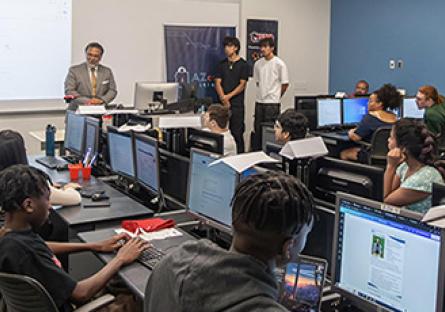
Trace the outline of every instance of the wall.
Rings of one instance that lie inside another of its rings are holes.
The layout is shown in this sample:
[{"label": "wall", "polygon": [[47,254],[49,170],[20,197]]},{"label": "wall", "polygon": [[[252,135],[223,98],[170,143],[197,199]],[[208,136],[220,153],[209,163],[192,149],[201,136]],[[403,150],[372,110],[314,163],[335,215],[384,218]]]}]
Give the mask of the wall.
[{"label": "wall", "polygon": [[[445,88],[445,80],[442,72],[445,65],[443,54],[445,47],[445,37],[438,34],[443,27],[445,8],[445,2],[441,0],[427,0],[423,1],[411,0],[372,1],[362,0],[332,0],[331,17],[330,78],[330,91],[334,92],[339,90],[351,92],[356,81],[363,78],[370,82],[372,91],[387,82],[391,82],[407,90],[409,95],[415,94],[418,87],[424,84],[433,84],[441,89]],[[390,70],[388,65],[391,58],[404,60],[404,67],[400,70]]]},{"label": "wall", "polygon": [[[330,0],[281,0],[277,1],[241,0],[241,33],[242,49],[241,54],[245,57],[246,39],[246,19],[251,18],[275,19],[279,21],[278,40],[278,49],[279,57],[283,59],[288,67],[290,78],[290,86],[282,101],[282,110],[293,107],[294,95],[315,94],[328,92],[329,46],[330,18]],[[253,127],[253,120],[255,96],[255,85],[250,79],[246,95],[246,113],[247,139]]]}]

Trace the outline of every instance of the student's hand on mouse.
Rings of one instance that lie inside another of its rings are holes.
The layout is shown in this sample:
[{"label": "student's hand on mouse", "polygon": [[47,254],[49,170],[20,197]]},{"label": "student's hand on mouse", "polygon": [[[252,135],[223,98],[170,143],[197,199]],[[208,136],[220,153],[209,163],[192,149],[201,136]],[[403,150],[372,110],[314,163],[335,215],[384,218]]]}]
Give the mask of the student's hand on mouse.
[{"label": "student's hand on mouse", "polygon": [[7,233],[11,231],[11,229],[5,227],[1,227],[0,230],[0,238],[7,234]]},{"label": "student's hand on mouse", "polygon": [[120,248],[116,256],[118,258],[125,264],[128,264],[134,262],[139,256],[143,251],[150,247],[150,243],[142,239],[136,237],[128,241],[125,245]]},{"label": "student's hand on mouse", "polygon": [[402,163],[403,163],[405,159],[403,154],[399,148],[394,148],[389,151],[387,155],[387,163],[389,167],[396,167]]},{"label": "student's hand on mouse", "polygon": [[105,253],[109,253],[114,251],[117,250],[123,246],[121,241],[128,241],[132,238],[126,233],[123,233],[115,235],[114,236],[107,240],[106,240],[96,243],[94,247],[93,246],[93,251]]}]

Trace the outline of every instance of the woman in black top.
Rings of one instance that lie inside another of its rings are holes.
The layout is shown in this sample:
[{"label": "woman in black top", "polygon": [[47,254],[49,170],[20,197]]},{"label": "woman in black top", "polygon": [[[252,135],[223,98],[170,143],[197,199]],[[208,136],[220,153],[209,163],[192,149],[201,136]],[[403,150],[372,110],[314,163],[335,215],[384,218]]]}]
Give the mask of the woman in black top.
[{"label": "woman in black top", "polygon": [[[375,131],[380,127],[393,125],[397,120],[396,114],[391,111],[399,108],[402,102],[402,96],[394,86],[390,84],[386,84],[378,90],[372,93],[369,99],[368,108],[368,112],[362,119],[356,128],[350,130],[348,134],[351,141],[355,142],[364,141],[369,143]],[[365,159],[366,150],[358,146],[357,146],[343,150],[340,155],[341,160],[351,160],[355,161]]]}]

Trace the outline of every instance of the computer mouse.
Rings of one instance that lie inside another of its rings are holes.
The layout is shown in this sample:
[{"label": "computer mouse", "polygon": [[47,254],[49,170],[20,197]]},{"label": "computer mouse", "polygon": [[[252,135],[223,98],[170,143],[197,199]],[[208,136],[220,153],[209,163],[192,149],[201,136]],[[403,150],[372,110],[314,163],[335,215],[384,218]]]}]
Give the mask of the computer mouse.
[{"label": "computer mouse", "polygon": [[95,202],[98,201],[108,200],[109,198],[106,194],[102,193],[96,193],[91,196],[91,200]]}]

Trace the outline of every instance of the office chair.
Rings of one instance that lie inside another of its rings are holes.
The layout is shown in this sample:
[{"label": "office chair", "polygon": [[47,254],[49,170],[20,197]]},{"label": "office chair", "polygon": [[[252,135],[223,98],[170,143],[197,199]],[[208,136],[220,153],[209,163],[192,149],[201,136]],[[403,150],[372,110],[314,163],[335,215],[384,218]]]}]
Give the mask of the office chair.
[{"label": "office chair", "polygon": [[368,151],[368,164],[377,166],[381,167],[385,167],[386,165],[388,149],[388,139],[390,135],[391,131],[391,127],[385,126],[377,129],[372,136],[371,143],[361,142],[360,143],[367,147]]},{"label": "office chair", "polygon": [[[0,311],[15,312],[59,312],[52,298],[43,286],[38,282],[32,278],[26,276],[6,273],[0,273],[0,298]],[[86,312],[95,311],[114,301],[114,296],[107,294],[86,304],[79,308],[74,310],[76,312]],[[1,306],[1,302],[3,299],[5,307]],[[5,308],[7,310],[1,310]]]}]

